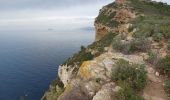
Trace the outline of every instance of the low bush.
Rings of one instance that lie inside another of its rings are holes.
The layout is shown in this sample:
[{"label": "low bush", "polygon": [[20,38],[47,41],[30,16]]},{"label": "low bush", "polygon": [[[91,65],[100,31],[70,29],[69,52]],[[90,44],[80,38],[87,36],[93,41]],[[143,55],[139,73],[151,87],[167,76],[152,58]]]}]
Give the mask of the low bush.
[{"label": "low bush", "polygon": [[117,37],[118,38],[115,38],[112,44],[113,49],[117,51],[121,52],[125,54],[130,54],[136,52],[147,52],[145,51],[149,50],[150,46],[149,40],[147,39],[141,38],[137,38],[130,41],[122,41],[121,38]]},{"label": "low bush", "polygon": [[51,86],[56,87],[57,85],[62,88],[64,88],[64,84],[62,82],[59,78],[58,76],[56,79],[51,81]]},{"label": "low bush", "polygon": [[82,50],[77,53],[73,55],[74,56],[70,58],[64,62],[64,65],[67,65],[65,64],[70,65],[74,65],[76,62],[79,66],[83,61],[91,60],[95,57],[90,53],[92,52],[86,52],[86,50],[82,48],[81,47]]},{"label": "low bush", "polygon": [[155,64],[157,63],[158,59],[157,54],[151,51],[149,51],[148,54],[149,58],[147,60],[148,63],[156,65]]},{"label": "low bush", "polygon": [[[146,23],[139,21],[139,23],[136,23],[136,21],[134,26],[136,27],[136,31],[131,35],[135,38],[139,38],[143,37],[144,38],[151,37],[154,32],[154,26],[148,23]],[[137,19],[137,21],[138,21],[138,20]]]},{"label": "low bush", "polygon": [[159,42],[164,39],[164,37],[163,33],[154,33],[153,36],[152,36],[154,41]]},{"label": "low bush", "polygon": [[129,85],[128,83],[124,82],[119,82],[118,84],[121,88],[115,95],[114,100],[144,100],[141,96],[137,95]]},{"label": "low bush", "polygon": [[170,80],[169,80],[165,81],[165,83],[164,88],[168,95],[169,97],[170,95]]},{"label": "low bush", "polygon": [[[108,33],[108,34],[104,36],[101,40],[97,41],[90,45],[86,48],[83,46],[81,46],[81,50],[77,53],[75,54],[71,57],[66,60],[62,65],[74,66],[75,64],[79,66],[81,65],[83,61],[94,59],[92,58],[98,56],[104,52],[105,52],[104,49],[104,48],[110,46],[112,44],[113,38],[118,34],[112,33]],[[87,52],[88,48],[89,49],[96,51],[97,51],[97,54],[92,55],[91,52]],[[75,69],[74,73],[75,72],[79,69]]]},{"label": "low bush", "polygon": [[156,65],[156,69],[162,74],[164,74],[168,76],[170,76],[170,56],[169,55],[165,57],[160,59],[157,63]]},{"label": "low bush", "polygon": [[130,46],[131,44],[131,51],[133,52],[137,51],[141,52],[145,52],[150,48],[149,45],[150,44],[148,39],[142,38],[136,38],[138,39],[133,39],[135,40],[131,41]]},{"label": "low bush", "polygon": [[145,66],[144,65],[130,64],[129,62],[122,59],[121,59],[117,61],[115,65],[113,70],[112,77],[113,81],[119,82],[120,81],[124,81],[128,83],[131,87],[132,88],[134,89],[132,90],[138,91],[142,90],[144,87],[145,86],[147,77],[145,68],[144,68]]},{"label": "low bush", "polygon": [[101,79],[102,78],[96,78],[96,82],[99,83],[100,83]]},{"label": "low bush", "polygon": [[170,38],[168,41],[168,49],[170,52]]}]

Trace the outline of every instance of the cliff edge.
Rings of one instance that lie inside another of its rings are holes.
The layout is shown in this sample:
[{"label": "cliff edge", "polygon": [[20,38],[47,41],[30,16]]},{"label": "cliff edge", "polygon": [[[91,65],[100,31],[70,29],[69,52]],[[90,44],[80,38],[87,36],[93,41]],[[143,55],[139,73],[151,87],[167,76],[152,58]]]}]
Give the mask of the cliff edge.
[{"label": "cliff edge", "polygon": [[165,3],[148,0],[116,0],[116,1],[105,6],[100,10],[99,15],[95,20],[96,38],[95,42],[90,45],[86,47],[82,46],[80,51],[68,59],[61,65],[59,67],[58,72],[58,76],[56,80],[52,81],[48,91],[44,95],[41,100],[145,100],[168,100],[168,96],[170,95],[170,55],[170,6]]}]

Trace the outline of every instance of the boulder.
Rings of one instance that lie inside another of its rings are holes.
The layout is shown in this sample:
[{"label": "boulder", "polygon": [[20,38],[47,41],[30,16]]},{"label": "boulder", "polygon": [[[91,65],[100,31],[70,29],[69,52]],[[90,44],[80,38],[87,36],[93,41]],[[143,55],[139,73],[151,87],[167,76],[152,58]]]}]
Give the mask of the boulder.
[{"label": "boulder", "polygon": [[119,90],[117,89],[121,89],[117,87],[114,82],[110,82],[112,83],[108,83],[102,86],[101,90],[99,90],[93,98],[92,100],[113,100],[114,96],[114,94]]}]

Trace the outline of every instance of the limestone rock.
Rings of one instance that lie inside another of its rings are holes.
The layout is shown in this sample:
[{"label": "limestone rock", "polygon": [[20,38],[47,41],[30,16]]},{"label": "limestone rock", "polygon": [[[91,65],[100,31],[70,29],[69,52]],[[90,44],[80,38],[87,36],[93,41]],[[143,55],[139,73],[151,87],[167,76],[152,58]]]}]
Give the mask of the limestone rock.
[{"label": "limestone rock", "polygon": [[101,90],[99,90],[93,98],[92,100],[113,100],[115,92],[115,87],[116,87],[115,83],[112,82],[107,84],[103,86],[102,86]]},{"label": "limestone rock", "polygon": [[75,81],[71,81],[73,82],[68,85],[67,86],[63,94],[62,93],[58,99],[59,100],[89,100],[90,99],[87,95],[86,96],[82,90],[82,88],[81,88],[78,80],[73,80]]},{"label": "limestone rock", "polygon": [[107,78],[106,75],[106,71],[104,66],[99,65],[97,61],[93,60],[95,61],[87,61],[83,62],[83,63],[80,68],[78,73],[78,77],[79,76],[82,78],[87,80],[88,79],[93,79],[100,78],[105,80]]},{"label": "limestone rock", "polygon": [[92,80],[92,81],[87,80],[85,81],[82,80],[78,78],[77,79],[73,79],[66,88],[64,92],[58,99],[59,100],[91,100],[92,98],[100,88],[101,86],[101,85]]},{"label": "limestone rock", "polygon": [[155,74],[158,78],[160,76],[159,72],[156,72]]},{"label": "limestone rock", "polygon": [[69,83],[71,79],[74,75],[73,72],[74,74],[73,70],[77,67],[66,66],[68,65],[62,65],[64,66],[59,66],[58,73],[58,75],[61,81],[63,82],[64,86],[65,87],[66,87],[68,83]]},{"label": "limestone rock", "polygon": [[[96,36],[96,41],[98,41],[99,40],[110,32],[122,34],[129,34],[129,31],[128,30],[130,26],[129,25],[129,21],[133,19],[137,16],[135,12],[130,9],[130,8],[126,6],[122,6],[119,8],[114,7],[112,8],[106,6],[104,7],[100,10],[100,14],[99,17],[103,15],[102,14],[106,16],[111,16],[109,15],[114,14],[116,15],[112,17],[114,18],[111,18],[109,22],[105,22],[104,24],[101,22],[97,20],[99,18],[97,17],[94,26],[95,24]],[[116,4],[125,4],[126,2],[126,0],[116,0]],[[109,23],[110,21],[117,22],[117,25],[115,26],[110,26]]]}]

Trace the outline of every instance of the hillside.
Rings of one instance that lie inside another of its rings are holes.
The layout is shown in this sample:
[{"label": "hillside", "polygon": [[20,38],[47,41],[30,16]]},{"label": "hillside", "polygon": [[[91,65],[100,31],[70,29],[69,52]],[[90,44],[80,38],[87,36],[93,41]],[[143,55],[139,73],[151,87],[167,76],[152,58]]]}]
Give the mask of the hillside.
[{"label": "hillside", "polygon": [[48,91],[44,95],[41,100],[144,100],[167,100],[170,95],[170,51],[170,6],[165,3],[152,1],[148,0],[117,0],[112,3],[105,6],[100,10],[99,15],[95,20],[96,38],[95,42],[90,45],[86,47],[82,46],[80,51],[68,59],[59,67],[58,72],[58,76],[56,80],[52,81]]}]

